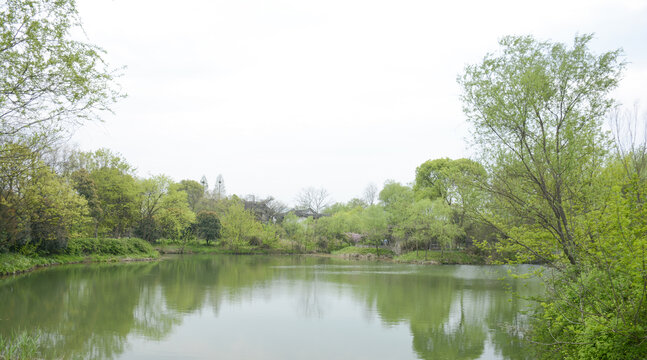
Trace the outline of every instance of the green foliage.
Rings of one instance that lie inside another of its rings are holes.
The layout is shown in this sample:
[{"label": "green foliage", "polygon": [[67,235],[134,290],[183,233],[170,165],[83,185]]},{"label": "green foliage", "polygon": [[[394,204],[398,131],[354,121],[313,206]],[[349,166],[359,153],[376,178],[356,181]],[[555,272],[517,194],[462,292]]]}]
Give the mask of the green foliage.
[{"label": "green foliage", "polygon": [[383,242],[388,235],[388,216],[383,207],[377,205],[373,205],[365,208],[361,215],[362,229],[365,236],[362,240],[366,243],[375,246],[375,252],[379,255],[378,246],[383,244]]},{"label": "green foliage", "polygon": [[26,223],[23,229],[25,236],[22,240],[23,243],[38,243],[39,248],[47,252],[52,252],[64,247],[72,228],[84,221],[87,210],[86,201],[74,192],[70,184],[62,180],[47,168],[41,166],[30,180],[34,182],[24,188],[23,199],[30,213],[24,214]]},{"label": "green foliage", "polygon": [[216,213],[211,211],[202,211],[197,215],[196,222],[196,229],[199,236],[205,239],[208,245],[210,241],[214,241],[220,238],[222,226],[220,221]]},{"label": "green foliage", "polygon": [[204,186],[198,182],[193,180],[181,180],[178,186],[178,191],[184,191],[187,195],[187,199],[189,206],[192,211],[197,213],[197,208],[200,201],[204,196],[205,192]]},{"label": "green foliage", "polygon": [[489,236],[491,229],[486,228],[479,224],[478,213],[482,211],[486,198],[479,184],[484,182],[487,177],[487,173],[481,164],[472,160],[466,159],[453,160],[445,158],[442,159],[429,160],[419,166],[416,170],[416,180],[413,188],[417,200],[426,198],[431,200],[442,199],[451,209],[448,221],[458,226],[462,231],[462,235],[456,241],[465,246],[471,245],[474,239],[481,239]]},{"label": "green foliage", "polygon": [[319,218],[317,224],[318,234],[332,240],[343,241],[348,241],[347,233],[361,233],[363,230],[363,219],[364,209],[361,207],[343,207],[334,212],[331,216]]},{"label": "green foliage", "polygon": [[412,203],[414,199],[414,195],[411,188],[390,180],[385,183],[383,188],[379,194],[379,199],[382,203],[387,209],[401,203]]},{"label": "green foliage", "polygon": [[408,212],[414,201],[414,194],[411,188],[392,181],[387,181],[379,195],[379,200],[384,207],[388,217],[388,224],[391,231],[391,237],[397,242],[407,241],[409,234],[405,231],[403,231],[402,225],[408,217]]},{"label": "green foliage", "polygon": [[62,130],[65,123],[74,124],[84,119],[97,119],[98,112],[106,110],[120,95],[114,84],[114,71],[108,68],[101,57],[102,49],[72,39],[72,32],[80,29],[80,22],[74,0],[47,1],[43,0],[30,1],[8,0],[0,4],[0,96],[0,134],[3,138],[37,134],[53,135]]},{"label": "green foliage", "polygon": [[91,173],[104,168],[115,169],[120,173],[134,176],[136,169],[126,161],[126,159],[120,154],[112,151],[106,148],[101,148],[93,152],[72,151],[68,154],[63,164],[60,164],[61,170],[60,172],[66,175],[74,172],[78,170],[83,169]]},{"label": "green foliage", "polygon": [[154,241],[162,237],[177,239],[186,237],[189,232],[191,226],[195,220],[195,214],[191,210],[187,199],[188,197],[181,184],[176,184],[168,177],[164,175],[158,175],[147,179],[138,180],[139,218],[136,230],[137,235],[148,241]]},{"label": "green foliage", "polygon": [[98,237],[98,219],[103,218],[103,209],[101,208],[101,204],[99,200],[97,186],[86,169],[80,169],[71,174],[72,185],[78,194],[86,200],[88,207],[89,215],[93,220],[93,232],[95,237]]},{"label": "green foliage", "polygon": [[162,200],[167,194],[173,181],[168,177],[163,175],[159,175],[146,179],[137,180],[139,207],[139,221],[136,230],[136,235],[150,242],[155,240],[162,236],[162,231],[160,223],[160,214],[162,207]]},{"label": "green foliage", "polygon": [[180,238],[186,229],[188,229],[195,220],[195,215],[190,209],[187,200],[187,196],[185,192],[177,190],[177,187],[174,183],[169,189],[166,195],[161,200],[161,208],[159,214],[159,223],[160,223],[163,236],[175,238]]},{"label": "green foliage", "polygon": [[0,253],[0,275],[13,274],[31,270],[37,267],[59,264],[63,264],[76,263],[91,260],[92,261],[113,261],[125,258],[130,258],[147,259],[159,257],[159,253],[148,243],[144,240],[131,238],[113,239],[96,239],[85,238],[81,239],[72,239],[68,241],[68,246],[64,254],[40,255],[34,253],[26,255],[15,253]]},{"label": "green foliage", "polygon": [[25,332],[14,332],[6,338],[0,334],[0,360],[29,359],[34,359],[39,358],[39,349],[40,333],[36,332],[32,334]]},{"label": "green foliage", "polygon": [[122,238],[118,239],[112,238],[79,238],[77,239],[72,239],[68,242],[67,253],[71,255],[90,255],[94,254],[105,255],[120,255],[143,254],[153,254],[156,252],[149,243],[139,238]]},{"label": "green foliage", "polygon": [[[331,254],[336,255],[347,255],[345,254],[354,255],[375,255],[375,249],[370,247],[347,246],[341,249],[331,252]],[[388,249],[384,249],[380,248],[378,254],[380,256],[392,257],[394,255],[393,251]]]},{"label": "green foliage", "polygon": [[223,232],[223,240],[230,249],[237,249],[244,245],[261,246],[267,246],[277,240],[275,229],[271,226],[261,224],[252,213],[244,209],[244,204],[240,201],[234,201],[229,206],[220,219],[222,224]]},{"label": "green foliage", "polygon": [[302,224],[299,222],[299,218],[295,215],[293,213],[289,213],[289,214],[285,216],[282,223],[282,227],[288,237],[294,239],[301,235],[303,228]]},{"label": "green foliage", "polygon": [[541,308],[533,323],[532,339],[539,344],[537,351],[542,359],[647,359],[647,351],[645,329],[645,321],[647,310],[643,303],[645,299],[645,279],[634,279],[633,274],[617,269],[600,269],[593,267],[574,271],[561,272],[545,275],[549,282],[547,298],[541,302]]},{"label": "green foliage", "polygon": [[457,241],[464,233],[460,227],[452,221],[452,208],[441,199],[437,199],[433,201],[428,199],[423,199],[416,202],[406,210],[406,218],[394,228],[394,232],[401,237],[413,242],[416,250],[420,248],[429,249],[434,244],[444,250],[454,248]]},{"label": "green foliage", "polygon": [[64,246],[70,234],[78,229],[85,220],[87,209],[86,201],[76,193],[67,181],[53,173],[51,169],[42,162],[39,155],[33,152],[29,147],[13,143],[0,146],[0,175],[0,233],[0,248],[6,248],[18,250],[29,244],[35,244],[39,251],[48,252],[57,251]]},{"label": "green foliage", "polygon": [[623,154],[621,145],[617,156],[609,156],[610,140],[600,126],[613,102],[608,96],[618,83],[623,66],[619,50],[595,56],[587,49],[591,36],[576,37],[572,49],[558,43],[539,42],[530,37],[506,37],[501,42],[501,52],[487,56],[480,65],[467,67],[461,81],[466,114],[473,125],[477,143],[481,145],[490,179],[482,184],[491,196],[487,208],[480,214],[501,233],[496,249],[512,256],[514,261],[530,261],[538,259],[545,263],[547,269],[540,275],[546,284],[547,292],[538,299],[540,305],[533,317],[531,339],[537,344],[539,357],[561,359],[609,359],[646,358],[647,273],[645,253],[647,242],[647,213],[644,205],[647,186],[645,175],[645,147],[630,147],[637,152]]},{"label": "green foliage", "polygon": [[572,49],[560,43],[539,42],[531,37],[506,37],[500,41],[501,49],[498,53],[487,55],[481,64],[466,67],[465,73],[459,80],[463,90],[462,98],[466,115],[473,126],[475,139],[483,155],[483,163],[492,178],[482,186],[493,196],[489,211],[481,214],[504,234],[500,240],[547,262],[566,260],[574,265],[580,261],[579,247],[583,240],[575,233],[580,214],[585,213],[591,201],[589,197],[597,192],[595,180],[610,142],[600,128],[605,115],[614,102],[608,96],[618,83],[623,66],[619,51],[608,52],[598,56],[588,50],[590,35],[576,37]]},{"label": "green foliage", "polygon": [[487,176],[484,168],[477,162],[467,159],[452,160],[447,158],[429,160],[419,166],[416,170],[416,176],[413,189],[417,199],[428,198],[432,200],[439,198],[443,200],[449,205],[457,205],[462,207],[466,203],[474,203],[478,201],[478,193],[472,185],[476,180],[484,178]]},{"label": "green foliage", "polygon": [[420,252],[412,251],[394,257],[394,262],[409,263],[425,263],[448,264],[466,264],[470,265],[485,264],[486,262],[484,257],[472,252],[455,250],[453,251],[445,251],[431,250],[427,252]]},{"label": "green foliage", "polygon": [[645,329],[647,325],[647,269],[646,265],[647,231],[647,209],[644,204],[647,193],[647,182],[641,175],[640,167],[631,167],[626,158],[618,157],[609,162],[598,179],[603,190],[597,194],[597,200],[603,205],[585,215],[586,221],[582,221],[583,226],[579,231],[586,233],[590,240],[583,248],[587,255],[580,266],[544,274],[545,281],[549,285],[534,324],[533,336],[538,342],[552,345],[549,352],[545,352],[544,358],[591,359],[619,359],[647,357]]},{"label": "green foliage", "polygon": [[115,167],[102,167],[90,172],[92,179],[96,185],[100,206],[103,211],[99,218],[97,218],[99,236],[111,235],[116,237],[120,237],[128,233],[134,224],[137,217],[137,187],[134,177]]}]

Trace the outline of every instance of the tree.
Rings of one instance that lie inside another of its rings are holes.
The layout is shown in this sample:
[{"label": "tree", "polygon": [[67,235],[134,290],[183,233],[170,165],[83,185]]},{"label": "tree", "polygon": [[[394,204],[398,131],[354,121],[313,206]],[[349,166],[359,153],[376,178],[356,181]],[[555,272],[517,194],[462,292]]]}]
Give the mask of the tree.
[{"label": "tree", "polygon": [[482,208],[485,201],[485,196],[477,184],[481,183],[487,178],[487,174],[482,165],[475,161],[468,159],[460,159],[454,160],[445,158],[426,161],[417,168],[415,183],[413,187],[416,199],[422,199],[439,200],[444,202],[450,212],[448,222],[454,224],[463,229],[463,240],[465,244],[471,244],[472,238],[487,235],[483,233],[484,228],[477,217],[475,220],[475,212]]},{"label": "tree", "polygon": [[103,211],[98,219],[100,235],[110,235],[118,238],[130,233],[137,218],[138,210],[138,206],[137,199],[138,191],[134,177],[115,168],[104,167],[91,172],[91,176],[93,181],[96,185],[100,206]]},{"label": "tree", "polygon": [[300,241],[306,238],[305,233],[306,231],[305,226],[300,220],[294,213],[291,212],[286,215],[281,224],[285,232],[287,237],[292,240],[293,248],[292,250],[294,251],[294,245]]},{"label": "tree", "polygon": [[387,214],[390,234],[393,240],[397,242],[407,241],[411,234],[409,230],[403,225],[408,217],[408,212],[414,201],[414,194],[412,190],[409,186],[402,185],[392,180],[387,180],[379,196],[380,202],[384,207]]},{"label": "tree", "polygon": [[40,160],[39,154],[32,152],[29,148],[16,144],[6,144],[5,149],[5,156],[0,163],[0,195],[0,249],[20,250],[25,247],[46,252],[56,251],[66,246],[67,240],[72,232],[77,229],[86,221],[87,203],[84,198],[78,195],[66,180],[58,176]]},{"label": "tree", "polygon": [[645,157],[644,146],[630,146],[613,153],[609,138],[601,128],[602,121],[614,103],[608,94],[617,86],[623,66],[620,50],[595,55],[587,48],[592,36],[576,36],[572,49],[558,43],[539,42],[530,37],[508,37],[501,40],[502,52],[486,56],[482,64],[467,67],[461,80],[466,114],[473,126],[476,139],[484,155],[483,162],[491,177],[481,185],[492,195],[484,217],[502,233],[499,249],[507,250],[523,261],[539,259],[547,265],[539,272],[546,287],[532,321],[531,337],[535,343],[550,346],[540,349],[540,357],[560,359],[647,358],[645,329],[647,316],[646,220],[644,197],[647,192],[647,182],[641,175]]},{"label": "tree", "polygon": [[369,183],[371,184],[368,184],[363,193],[362,200],[369,206],[373,205],[378,195],[378,191],[377,186],[373,183]]},{"label": "tree", "polygon": [[[0,178],[3,192],[0,201],[1,221],[8,226],[0,230],[13,240],[12,230],[22,227],[24,238],[36,241],[56,239],[57,246],[64,244],[73,224],[83,217],[86,208],[82,198],[75,194],[65,179],[58,177],[46,163],[43,154],[67,127],[85,120],[98,119],[100,113],[106,110],[121,96],[114,82],[115,72],[106,65],[101,56],[103,51],[95,46],[71,39],[72,33],[81,27],[74,0],[49,1],[45,0],[24,1],[8,0],[0,3],[0,107]],[[92,212],[93,218],[100,215],[95,206]],[[89,187],[78,185],[91,192],[91,184],[86,182]]]},{"label": "tree", "polygon": [[425,198],[432,200],[439,198],[449,205],[457,205],[462,206],[466,202],[470,201],[475,189],[471,185],[476,181],[486,178],[487,174],[483,168],[479,163],[469,159],[460,159],[454,160],[447,158],[426,161],[416,168],[416,176],[413,189],[418,199]]},{"label": "tree", "polygon": [[148,179],[138,180],[139,202],[139,223],[137,227],[137,235],[150,242],[154,241],[160,236],[159,213],[162,208],[162,199],[166,196],[173,181],[168,177],[164,175],[158,175]]},{"label": "tree", "polygon": [[362,213],[362,224],[363,232],[365,235],[365,241],[375,246],[376,256],[379,256],[379,245],[381,245],[387,234],[388,226],[387,215],[382,206],[373,205],[366,208]]},{"label": "tree", "polygon": [[288,206],[280,201],[277,200],[272,197],[269,197],[267,203],[269,211],[269,217],[273,222],[280,223],[288,212]]},{"label": "tree", "polygon": [[214,241],[220,238],[221,232],[222,227],[219,219],[216,213],[211,211],[203,211],[198,214],[196,220],[196,227],[198,234],[206,240],[207,246],[210,240]]},{"label": "tree", "polygon": [[72,173],[71,176],[73,186],[77,193],[83,197],[87,202],[90,217],[93,219],[93,228],[94,237],[97,238],[98,236],[99,219],[101,219],[103,215],[103,210],[99,198],[96,184],[86,169],[80,169]]},{"label": "tree", "polygon": [[[317,232],[328,241],[328,248],[335,247],[340,247],[349,243],[353,242],[353,236],[358,237],[361,233],[366,232],[363,219],[364,209],[365,204],[362,201],[362,206],[358,206],[351,201],[345,206],[341,204],[336,204],[327,209],[327,214],[331,215],[317,220]],[[385,238],[383,234],[380,241]]]},{"label": "tree", "polygon": [[562,256],[571,264],[578,264],[580,244],[586,240],[578,235],[577,216],[588,205],[587,195],[594,193],[595,182],[608,142],[601,129],[602,120],[614,102],[607,95],[618,83],[623,65],[620,51],[607,52],[598,56],[588,50],[591,35],[577,36],[571,49],[560,43],[540,42],[531,37],[505,37],[500,41],[501,49],[499,53],[487,55],[481,64],[467,66],[459,82],[463,89],[462,99],[467,117],[473,128],[475,140],[483,154],[482,162],[493,178],[482,186],[495,197],[496,210],[488,218],[502,233],[506,242],[516,245],[515,250],[526,253],[550,263],[556,261],[554,249],[559,248]]},{"label": "tree", "polygon": [[114,83],[114,71],[109,69],[101,56],[104,51],[95,46],[71,39],[71,33],[81,26],[74,0],[47,1],[43,0],[29,1],[7,0],[0,7],[0,102],[0,140],[4,141],[41,134],[49,137],[59,132],[67,124],[74,124],[87,119],[97,119],[100,112],[106,110],[121,96]]},{"label": "tree", "polygon": [[261,245],[263,234],[263,228],[261,223],[256,220],[253,214],[245,209],[241,200],[231,202],[221,218],[224,239],[228,244],[230,248],[235,250],[244,245]]},{"label": "tree", "polygon": [[272,223],[282,220],[287,210],[287,206],[271,197],[271,196],[264,199],[261,199],[253,195],[247,195],[243,201],[245,209],[253,213],[258,221],[265,224]]},{"label": "tree", "polygon": [[198,204],[203,197],[205,192],[203,185],[193,180],[182,180],[179,185],[178,190],[186,192],[189,205],[192,211],[196,212]]},{"label": "tree", "polygon": [[167,238],[176,239],[186,238],[186,230],[195,222],[196,216],[190,209],[187,199],[187,195],[184,191],[180,191],[177,184],[172,183],[168,187],[167,191],[160,201],[160,209],[157,218],[161,231],[161,235]]},{"label": "tree", "polygon": [[329,193],[323,188],[317,189],[313,187],[309,187],[302,190],[297,197],[297,207],[301,210],[307,211],[313,218],[317,218],[322,216],[323,212],[329,205]]},{"label": "tree", "polygon": [[117,170],[122,173],[134,176],[136,171],[134,167],[128,163],[122,155],[114,152],[106,148],[101,148],[93,152],[85,152],[74,150],[65,152],[64,158],[54,162],[54,167],[58,169],[59,173],[64,176],[68,176],[78,170],[83,169],[91,173],[104,168],[112,168]]}]

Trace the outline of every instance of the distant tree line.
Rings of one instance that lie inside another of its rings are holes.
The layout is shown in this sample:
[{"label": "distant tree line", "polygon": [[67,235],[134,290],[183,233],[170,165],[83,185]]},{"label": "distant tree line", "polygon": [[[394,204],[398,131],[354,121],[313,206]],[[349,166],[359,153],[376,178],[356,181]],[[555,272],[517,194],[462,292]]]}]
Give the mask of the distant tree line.
[{"label": "distant tree line", "polygon": [[[163,174],[142,179],[125,159],[107,149],[85,152],[66,149],[63,140],[76,125],[97,118],[122,96],[114,77],[119,72],[105,64],[101,48],[72,39],[71,33],[80,27],[74,0],[34,1],[8,0],[0,5],[0,238],[0,251],[51,253],[64,250],[70,237],[140,237],[152,243],[165,238],[180,241],[198,238],[233,250],[246,247],[290,248],[296,251],[329,251],[350,245],[389,246],[399,251],[460,250],[480,251],[491,256],[493,261],[543,264],[538,273],[546,285],[526,335],[542,346],[540,357],[560,359],[647,358],[647,258],[647,145],[637,113],[625,115],[609,95],[618,84],[625,64],[620,50],[596,54],[589,50],[590,35],[576,36],[572,46],[536,40],[528,36],[502,38],[499,51],[485,56],[481,63],[467,66],[459,81],[465,113],[473,129],[472,141],[481,155],[477,160],[440,158],[424,162],[416,170],[412,185],[387,181],[381,190],[370,184],[359,198],[332,204],[326,189],[305,188],[297,198],[297,208],[291,209],[272,198],[227,196],[222,175],[211,189],[206,178],[176,182]],[[614,115],[614,137],[602,129],[602,122]]]}]

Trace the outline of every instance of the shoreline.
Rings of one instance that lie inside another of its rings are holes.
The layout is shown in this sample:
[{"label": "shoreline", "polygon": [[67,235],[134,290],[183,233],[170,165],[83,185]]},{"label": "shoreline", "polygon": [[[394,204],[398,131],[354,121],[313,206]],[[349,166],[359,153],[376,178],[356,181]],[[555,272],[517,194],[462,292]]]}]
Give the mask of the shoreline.
[{"label": "shoreline", "polygon": [[[459,258],[463,261],[453,261],[449,258],[444,258],[440,261],[433,259],[406,258],[409,253],[398,256],[392,255],[377,255],[373,253],[348,251],[339,253],[301,253],[258,251],[236,251],[227,249],[213,248],[197,249],[190,247],[183,249],[168,247],[156,247],[157,257],[152,257],[148,253],[138,258],[137,254],[123,255],[108,255],[92,254],[83,256],[75,255],[57,255],[34,258],[15,253],[0,254],[0,260],[4,261],[0,270],[0,279],[32,272],[40,269],[63,265],[76,264],[107,263],[151,262],[163,260],[163,255],[255,255],[286,256],[303,256],[333,258],[354,261],[370,261],[399,264],[430,265],[491,265],[484,257]],[[15,257],[22,257],[16,261],[29,262],[28,264],[10,264],[7,260],[16,260]],[[16,268],[11,270],[8,268]]]},{"label": "shoreline", "polygon": [[[25,256],[25,258],[35,261],[40,260],[44,262],[36,263],[28,267],[21,268],[11,271],[7,270],[3,270],[0,273],[0,279],[32,272],[42,269],[64,265],[81,264],[104,263],[119,263],[142,262],[149,262],[161,260],[161,256],[155,257],[145,256],[147,257],[133,257],[133,255],[126,255],[120,256],[112,255],[108,256],[102,255],[86,255],[88,256],[81,257],[75,256],[75,258],[67,261],[54,257],[29,258]],[[8,253],[11,255],[20,255],[13,253]],[[0,254],[1,257],[4,254]]]},{"label": "shoreline", "polygon": [[319,254],[300,254],[302,255],[320,257],[334,258],[355,261],[370,261],[390,263],[398,264],[429,265],[476,265],[480,266],[487,265],[497,265],[486,262],[440,262],[431,259],[425,260],[399,260],[395,258],[387,256],[377,256],[373,254],[348,253],[344,254],[328,254],[323,253]]}]

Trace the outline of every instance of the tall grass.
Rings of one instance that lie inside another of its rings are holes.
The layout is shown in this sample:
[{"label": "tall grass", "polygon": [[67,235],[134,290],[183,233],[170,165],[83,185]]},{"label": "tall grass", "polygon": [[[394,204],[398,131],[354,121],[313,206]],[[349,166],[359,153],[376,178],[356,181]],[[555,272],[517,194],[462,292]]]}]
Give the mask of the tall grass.
[{"label": "tall grass", "polygon": [[29,359],[35,359],[39,358],[39,342],[40,336],[39,332],[31,334],[24,332],[12,332],[12,334],[7,337],[5,337],[0,334],[0,360]]}]

